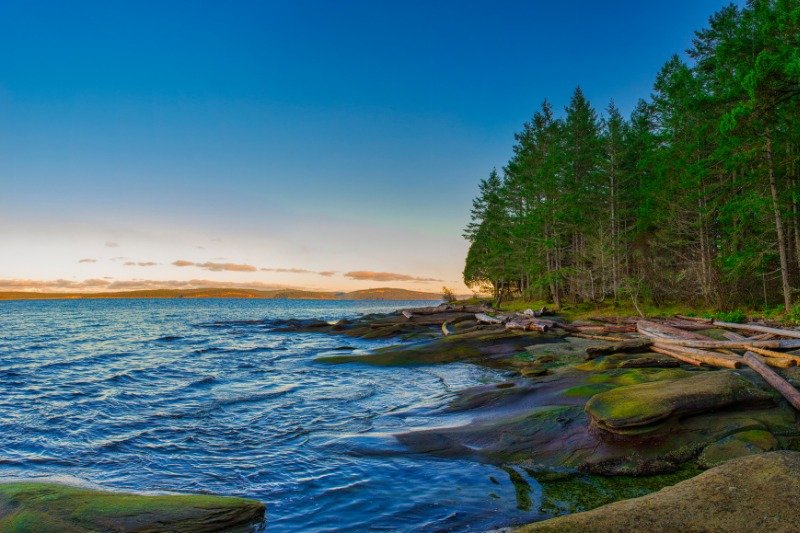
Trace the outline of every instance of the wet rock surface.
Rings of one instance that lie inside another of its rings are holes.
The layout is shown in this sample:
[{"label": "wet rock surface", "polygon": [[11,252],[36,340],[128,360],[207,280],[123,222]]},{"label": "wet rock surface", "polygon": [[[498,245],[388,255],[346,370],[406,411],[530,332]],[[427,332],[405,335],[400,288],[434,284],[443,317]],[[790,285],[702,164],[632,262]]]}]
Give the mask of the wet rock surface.
[{"label": "wet rock surface", "polygon": [[262,503],[249,499],[204,495],[144,495],[99,491],[51,483],[30,482],[0,483],[0,532],[54,532],[64,533],[96,531],[113,532],[163,532],[196,533],[226,531],[246,531],[249,526],[264,519],[265,507]]},{"label": "wet rock surface", "polygon": [[[438,315],[365,317],[342,325],[305,325],[323,332],[360,336],[377,332],[398,338],[398,344],[363,354],[343,353],[316,358],[323,363],[358,363],[374,365],[427,365],[469,362],[509,371],[509,380],[455,392],[450,405],[430,415],[423,429],[400,432],[394,436],[409,452],[473,460],[502,466],[517,487],[518,507],[527,509],[534,505],[528,478],[541,485],[540,512],[551,515],[583,511],[623,498],[637,497],[679,482],[706,470],[778,449],[800,449],[800,432],[795,411],[757,374],[749,369],[723,370],[687,364],[666,355],[650,351],[652,341],[629,336],[630,325],[596,327],[591,322],[566,324],[555,318],[535,324],[553,324],[544,331],[518,330],[513,319],[510,328],[477,320],[469,312],[448,309]],[[713,331],[694,326],[695,336],[720,337]]]}]

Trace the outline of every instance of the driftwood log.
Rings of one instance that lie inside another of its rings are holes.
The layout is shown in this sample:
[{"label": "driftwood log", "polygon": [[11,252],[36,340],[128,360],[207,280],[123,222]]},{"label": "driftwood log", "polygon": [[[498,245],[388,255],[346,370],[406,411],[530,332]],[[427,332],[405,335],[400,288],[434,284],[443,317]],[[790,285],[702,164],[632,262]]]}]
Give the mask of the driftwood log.
[{"label": "driftwood log", "polygon": [[723,322],[715,320],[712,325],[728,329],[735,329],[747,331],[752,331],[771,334],[779,336],[796,338],[800,339],[800,331],[776,328],[754,324],[743,324]]},{"label": "driftwood log", "polygon": [[800,411],[800,393],[791,384],[778,374],[767,366],[764,362],[751,352],[749,352],[744,355],[743,359],[745,363],[762,377],[765,381],[782,395],[796,410]]},{"label": "driftwood log", "polygon": [[655,345],[651,347],[651,351],[665,355],[669,356],[682,362],[695,366],[701,366],[701,362],[693,358],[681,353]]},{"label": "driftwood log", "polygon": [[685,339],[665,338],[659,338],[659,342],[661,342],[688,347],[710,349],[737,349],[742,350],[756,347],[766,349],[795,349],[800,348],[800,339],[784,340],[724,340],[726,341],[712,339],[706,340]]},{"label": "driftwood log", "polygon": [[699,340],[710,340],[707,336],[683,330],[679,328],[647,320],[639,320],[636,325],[637,331],[645,335],[653,337],[692,339]]},{"label": "driftwood log", "polygon": [[488,315],[483,313],[476,313],[474,316],[476,320],[482,323],[489,324],[501,324],[502,320]]},{"label": "driftwood log", "polygon": [[669,344],[660,343],[660,338],[655,341],[654,347],[668,350],[672,352],[684,355],[711,366],[715,366],[724,368],[737,369],[742,367],[742,359],[737,356],[733,356],[695,348],[681,346]]}]

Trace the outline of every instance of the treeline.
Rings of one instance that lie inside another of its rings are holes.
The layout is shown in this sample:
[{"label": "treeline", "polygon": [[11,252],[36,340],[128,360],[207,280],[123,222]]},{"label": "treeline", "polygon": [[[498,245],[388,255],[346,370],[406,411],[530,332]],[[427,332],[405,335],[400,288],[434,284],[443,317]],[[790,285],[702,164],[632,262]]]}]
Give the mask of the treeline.
[{"label": "treeline", "polygon": [[600,115],[578,87],[563,115],[558,117],[546,101],[515,137],[513,156],[500,173],[494,171],[482,182],[464,235],[470,242],[463,280],[474,289],[491,290],[497,298],[515,295],[547,299],[555,303],[618,300],[659,304],[677,301],[721,307],[775,305],[791,306],[795,287],[800,286],[800,230],[798,216],[800,163],[800,0],[753,0],[743,10],[732,5],[711,16],[708,29],[697,32],[686,61],[675,55],[660,69],[650,99],[640,101],[627,120],[611,102]]}]

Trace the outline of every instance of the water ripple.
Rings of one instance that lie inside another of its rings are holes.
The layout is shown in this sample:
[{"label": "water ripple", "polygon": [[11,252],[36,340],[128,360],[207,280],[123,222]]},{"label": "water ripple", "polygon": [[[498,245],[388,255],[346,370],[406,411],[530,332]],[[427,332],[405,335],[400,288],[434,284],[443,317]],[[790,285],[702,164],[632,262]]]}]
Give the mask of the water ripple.
[{"label": "water ripple", "polygon": [[424,423],[425,414],[443,406],[459,388],[502,378],[493,371],[463,364],[426,368],[371,368],[360,365],[331,366],[314,362],[313,354],[342,350],[365,351],[388,342],[341,339],[327,335],[270,332],[271,326],[290,320],[316,318],[331,321],[418,303],[273,301],[263,300],[0,301],[0,478],[54,476],[122,490],[220,493],[256,498],[267,502],[269,531],[480,530],[521,520],[510,481],[497,487],[489,478],[503,479],[503,472],[494,467],[461,461],[442,461],[408,454],[391,434]]}]

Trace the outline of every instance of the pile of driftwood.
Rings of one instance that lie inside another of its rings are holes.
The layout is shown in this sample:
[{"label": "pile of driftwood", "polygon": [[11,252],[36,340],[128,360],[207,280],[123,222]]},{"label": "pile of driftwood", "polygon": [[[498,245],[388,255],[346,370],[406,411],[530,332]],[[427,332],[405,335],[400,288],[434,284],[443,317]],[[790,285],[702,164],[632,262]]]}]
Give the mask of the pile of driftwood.
[{"label": "pile of driftwood", "polygon": [[[706,365],[727,368],[739,368],[746,365],[763,377],[771,386],[785,397],[793,407],[800,410],[800,393],[787,381],[770,367],[783,368],[799,365],[800,355],[784,352],[800,348],[800,331],[773,327],[759,324],[742,324],[690,317],[678,317],[674,320],[660,323],[641,319],[636,324],[637,332],[651,342],[650,350],[666,355],[695,366]],[[699,330],[713,329],[744,331],[749,336],[727,330],[723,334],[724,340],[718,340],[696,332]]]},{"label": "pile of driftwood", "polygon": [[[659,321],[627,318],[615,319],[614,323],[626,323],[633,326],[637,334],[611,344],[586,349],[589,357],[612,353],[648,350],[665,355],[694,366],[709,366],[736,369],[747,366],[763,377],[765,381],[786,398],[796,409],[800,410],[800,393],[786,380],[770,367],[785,368],[800,365],[800,355],[786,351],[800,349],[800,331],[773,327],[760,324],[740,324],[693,317],[679,316]],[[712,329],[723,330],[724,341],[697,332]],[[745,332],[748,336],[736,331]]]},{"label": "pile of driftwood", "polygon": [[[800,410],[800,393],[772,368],[787,368],[800,365],[800,355],[787,351],[800,349],[800,331],[749,323],[741,324],[694,317],[680,316],[656,321],[627,317],[605,317],[568,323],[555,316],[545,308],[515,313],[498,313],[490,307],[447,304],[437,306],[402,310],[402,314],[407,320],[421,324],[440,324],[444,335],[450,335],[447,325],[466,320],[474,320],[478,325],[471,329],[479,328],[542,332],[560,329],[568,335],[602,341],[607,344],[586,349],[588,357],[621,352],[653,351],[676,359],[683,363],[698,366],[702,365],[735,369],[746,366],[754,370],[787,399],[796,409]],[[713,329],[724,330],[723,341],[698,332]]]}]

